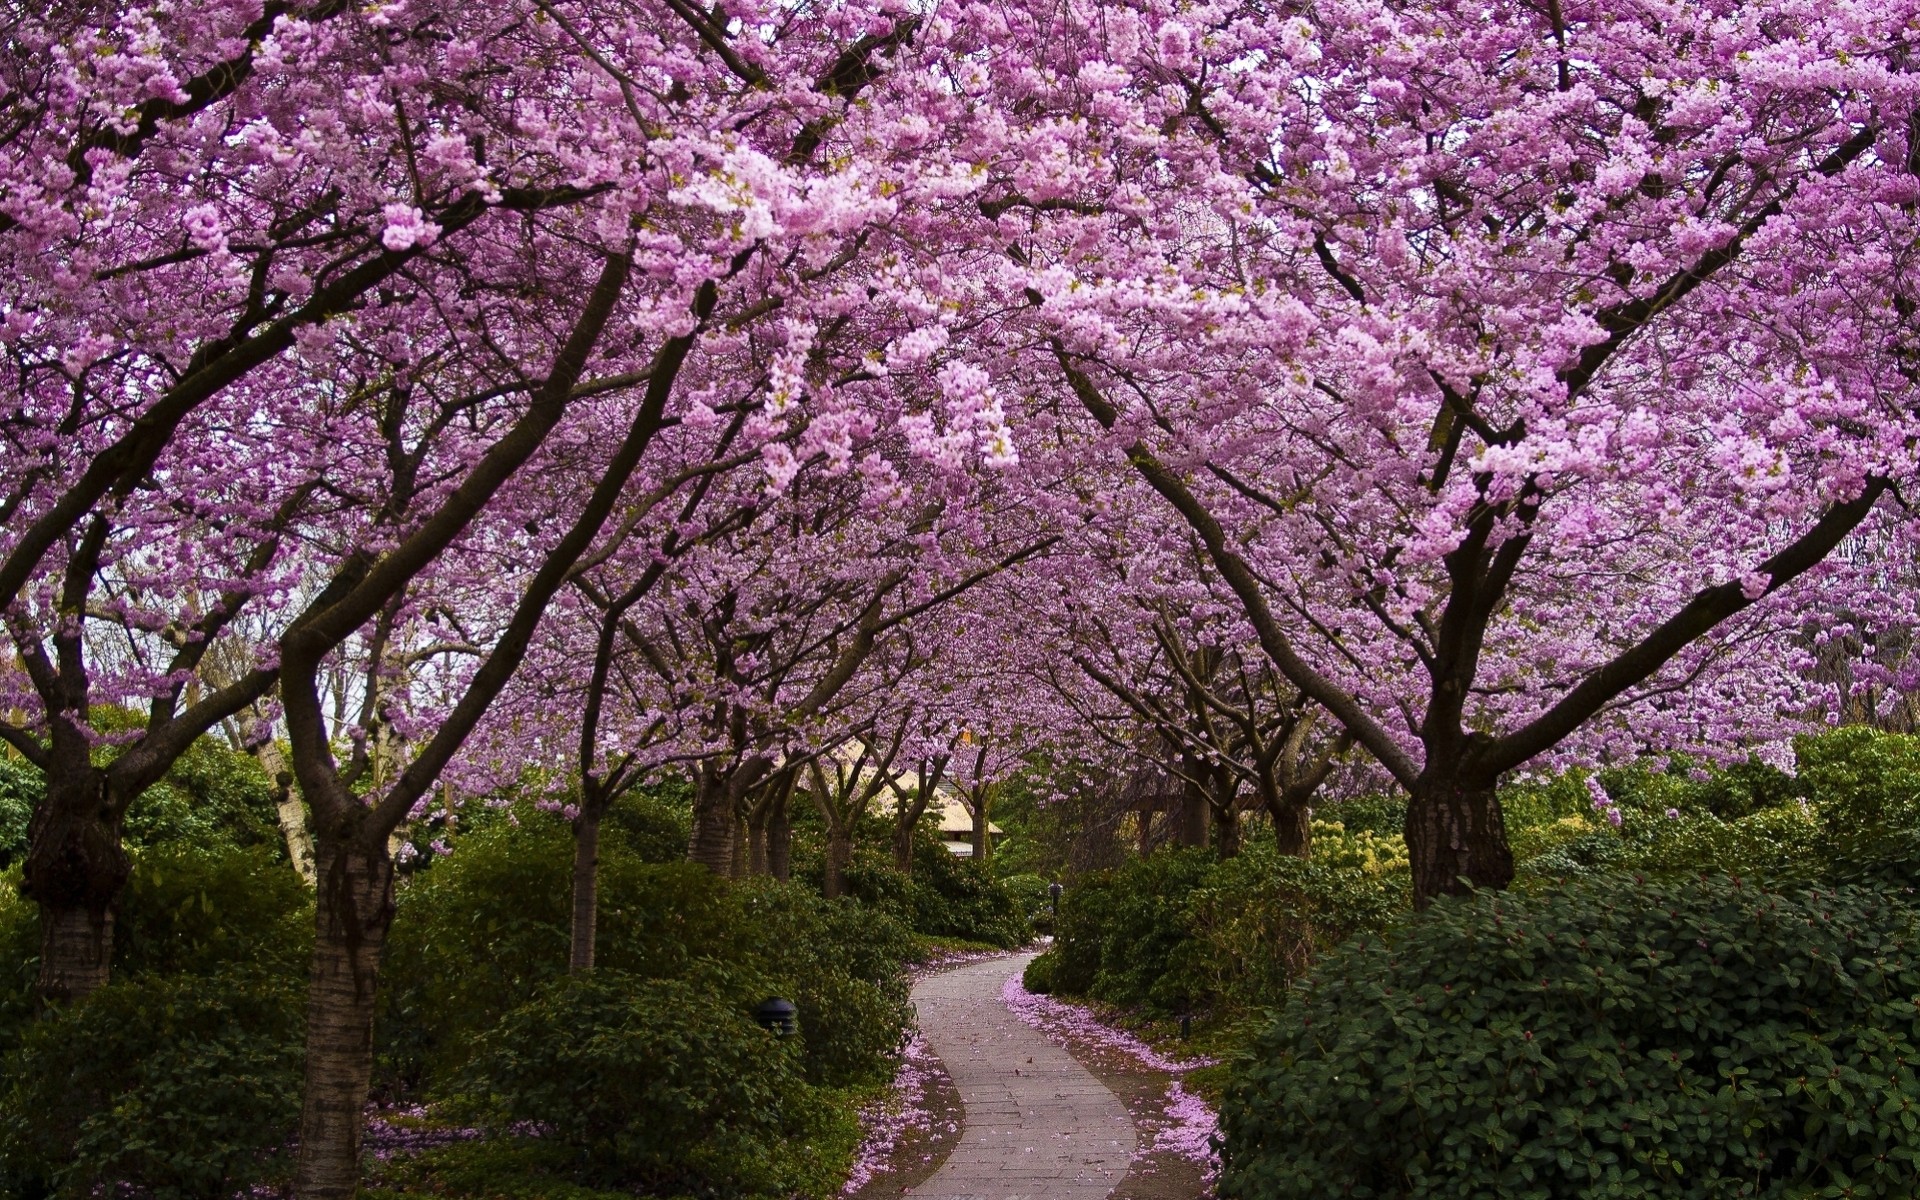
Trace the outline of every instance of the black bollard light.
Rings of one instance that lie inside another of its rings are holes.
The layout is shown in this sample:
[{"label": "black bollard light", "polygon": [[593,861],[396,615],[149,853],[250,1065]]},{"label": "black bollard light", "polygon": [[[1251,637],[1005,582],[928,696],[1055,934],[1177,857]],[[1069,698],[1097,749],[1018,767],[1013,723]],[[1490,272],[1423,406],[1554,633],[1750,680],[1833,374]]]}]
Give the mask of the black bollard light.
[{"label": "black bollard light", "polygon": [[1051,902],[1053,916],[1057,921],[1059,900],[1063,890],[1062,885],[1058,882],[1054,882],[1049,885],[1048,890]]},{"label": "black bollard light", "polygon": [[1180,1036],[1183,1041],[1190,1039],[1192,1018],[1190,1014],[1183,1014],[1180,1019]]},{"label": "black bollard light", "polygon": [[755,1008],[754,1017],[757,1023],[777,1037],[785,1037],[797,1033],[797,1008],[792,1002],[782,998],[773,997],[764,1001]]}]

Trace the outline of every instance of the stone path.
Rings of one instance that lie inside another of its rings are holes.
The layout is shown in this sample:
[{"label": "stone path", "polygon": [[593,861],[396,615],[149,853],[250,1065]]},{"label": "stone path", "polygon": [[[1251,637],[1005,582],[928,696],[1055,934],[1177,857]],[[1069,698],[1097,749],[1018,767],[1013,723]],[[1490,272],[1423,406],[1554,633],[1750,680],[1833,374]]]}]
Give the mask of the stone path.
[{"label": "stone path", "polygon": [[964,1105],[962,1137],[940,1170],[912,1191],[917,1200],[1103,1200],[1124,1177],[1135,1148],[1135,1128],[1119,1099],[1064,1050],[1006,1010],[1001,1001],[1001,987],[1010,974],[1021,972],[1032,954],[973,963],[925,978],[912,989],[922,1033],[953,1079]]}]

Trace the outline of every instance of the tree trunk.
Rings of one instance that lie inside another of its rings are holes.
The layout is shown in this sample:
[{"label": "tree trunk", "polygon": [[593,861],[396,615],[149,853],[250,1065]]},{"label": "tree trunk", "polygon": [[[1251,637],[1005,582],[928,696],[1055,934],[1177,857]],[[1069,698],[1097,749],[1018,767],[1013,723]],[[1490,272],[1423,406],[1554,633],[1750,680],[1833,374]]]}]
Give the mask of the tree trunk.
[{"label": "tree trunk", "polygon": [[1416,909],[1424,909],[1436,896],[1465,894],[1477,888],[1505,888],[1514,877],[1513,857],[1506,835],[1502,810],[1494,786],[1467,782],[1452,774],[1427,774],[1417,780],[1410,799],[1404,830],[1411,864]]},{"label": "tree trunk", "polygon": [[724,877],[732,870],[736,820],[725,775],[703,771],[696,789],[689,859]]},{"label": "tree trunk", "polygon": [[582,810],[574,822],[574,859],[572,873],[572,903],[569,968],[574,974],[586,971],[594,967],[597,930],[597,849],[602,817],[588,804],[583,804]]},{"label": "tree trunk", "polygon": [[1197,786],[1188,783],[1183,790],[1175,839],[1178,845],[1189,847],[1206,847],[1208,843],[1208,822],[1210,803]]},{"label": "tree trunk", "polygon": [[382,840],[373,848],[352,843],[318,846],[321,875],[316,894],[316,938],[311,965],[307,1017],[306,1064],[295,1193],[299,1200],[352,1200],[360,1179],[359,1145],[372,1068],[372,1043],[379,967],[394,911],[394,871]]},{"label": "tree trunk", "polygon": [[267,740],[254,747],[252,753],[263,770],[275,783],[275,800],[278,819],[292,865],[310,887],[316,884],[313,844],[309,830],[305,805],[297,789],[295,777],[289,769],[277,743]]},{"label": "tree trunk", "polygon": [[825,862],[824,895],[830,899],[844,895],[846,890],[846,870],[853,860],[853,841],[852,828],[845,826],[836,826],[829,829],[826,847]]},{"label": "tree trunk", "polygon": [[1223,860],[1234,858],[1240,852],[1241,843],[1239,815],[1231,799],[1226,805],[1212,804],[1210,817],[1213,827],[1213,847],[1218,857]]},{"label": "tree trunk", "polygon": [[732,851],[729,864],[728,877],[734,879],[746,878],[749,868],[748,840],[749,836],[747,824],[744,818],[736,814],[732,835]]},{"label": "tree trunk", "polygon": [[1137,852],[1140,857],[1146,857],[1152,848],[1152,827],[1154,816],[1158,810],[1150,807],[1142,807],[1136,811],[1137,825]]},{"label": "tree trunk", "polygon": [[762,876],[769,873],[768,851],[768,829],[769,807],[773,801],[770,796],[766,803],[756,807],[748,819],[748,838],[749,842],[748,871],[752,876]]},{"label": "tree trunk", "polygon": [[36,989],[45,1001],[59,1003],[77,1000],[105,985],[110,977],[115,907],[130,875],[131,863],[120,843],[119,821],[110,803],[104,776],[89,767],[79,779],[49,778],[47,794],[29,823],[29,849],[24,862],[21,893],[39,904],[41,915],[41,957]]},{"label": "tree trunk", "polygon": [[1305,802],[1277,801],[1268,803],[1267,809],[1273,824],[1277,850],[1284,856],[1306,859],[1311,856],[1310,808]]},{"label": "tree trunk", "polygon": [[775,795],[767,820],[767,851],[768,871],[776,879],[784,883],[790,879],[791,848],[791,826],[789,812],[790,789],[783,789]]},{"label": "tree trunk", "polygon": [[990,832],[990,815],[991,803],[990,794],[983,790],[971,807],[972,823],[971,838],[974,861],[983,864],[989,861],[992,851]]},{"label": "tree trunk", "polygon": [[913,849],[915,826],[916,822],[896,821],[893,832],[892,845],[893,867],[904,875],[911,876],[913,861]]}]

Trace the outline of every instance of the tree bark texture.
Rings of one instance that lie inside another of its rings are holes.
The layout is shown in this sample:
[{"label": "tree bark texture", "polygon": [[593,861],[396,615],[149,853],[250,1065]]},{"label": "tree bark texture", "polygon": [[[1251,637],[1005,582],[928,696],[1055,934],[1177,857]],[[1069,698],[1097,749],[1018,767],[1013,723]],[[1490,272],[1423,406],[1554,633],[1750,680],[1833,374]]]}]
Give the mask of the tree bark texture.
[{"label": "tree bark texture", "polygon": [[913,863],[914,824],[896,823],[892,836],[892,855],[894,869],[904,875],[911,876]]},{"label": "tree bark texture", "polygon": [[320,875],[316,896],[316,936],[309,981],[304,1094],[295,1193],[300,1200],[351,1200],[359,1185],[362,1112],[370,1088],[378,974],[394,911],[394,872],[382,838],[375,849],[353,843],[317,846]]},{"label": "tree bark texture", "polygon": [[597,930],[597,884],[598,846],[601,823],[601,815],[585,805],[574,823],[574,858],[572,870],[572,910],[571,915],[569,969],[575,974],[594,967]]},{"label": "tree bark texture", "polygon": [[1277,851],[1284,856],[1307,859],[1311,854],[1310,807],[1303,801],[1279,801],[1268,804],[1267,809],[1273,825]]},{"label": "tree bark texture", "polygon": [[1482,784],[1463,781],[1453,774],[1423,775],[1412,791],[1404,830],[1412,870],[1415,908],[1424,910],[1436,896],[1461,895],[1480,888],[1505,888],[1514,877],[1514,865],[1498,795],[1491,783]]},{"label": "tree bark texture", "polygon": [[1238,812],[1230,799],[1226,805],[1212,804],[1210,818],[1213,826],[1212,837],[1213,847],[1218,857],[1223,860],[1234,858],[1241,850],[1241,832]]},{"label": "tree bark texture", "polygon": [[992,849],[990,830],[990,817],[991,805],[990,796],[983,791],[972,806],[972,824],[971,837],[974,861],[984,864],[990,860]]},{"label": "tree bark texture", "polygon": [[842,826],[828,829],[825,858],[824,895],[830,899],[840,897],[846,893],[846,872],[853,859],[853,834],[851,828]]},{"label": "tree bark texture", "polygon": [[765,806],[757,808],[749,817],[747,825],[749,845],[748,850],[748,873],[756,877],[769,874],[768,849],[768,810]]},{"label": "tree bark texture", "polygon": [[776,879],[784,882],[790,879],[791,853],[791,824],[789,810],[790,792],[783,791],[774,797],[767,819],[767,856],[769,873]]},{"label": "tree bark texture", "polygon": [[304,802],[278,744],[270,740],[257,745],[252,752],[265,773],[275,781],[275,800],[278,819],[291,861],[295,869],[310,887],[317,883],[313,846]]},{"label": "tree bark texture", "polygon": [[696,788],[689,859],[725,878],[732,869],[734,832],[736,823],[731,794],[725,775],[702,773]]},{"label": "tree bark texture", "polygon": [[54,774],[46,797],[33,815],[29,830],[29,849],[23,865],[22,894],[38,903],[41,915],[41,956],[37,987],[42,999],[56,1004],[78,1000],[110,981],[115,909],[130,874],[130,861],[120,843],[120,821],[109,799],[104,775],[89,767],[64,781]]}]

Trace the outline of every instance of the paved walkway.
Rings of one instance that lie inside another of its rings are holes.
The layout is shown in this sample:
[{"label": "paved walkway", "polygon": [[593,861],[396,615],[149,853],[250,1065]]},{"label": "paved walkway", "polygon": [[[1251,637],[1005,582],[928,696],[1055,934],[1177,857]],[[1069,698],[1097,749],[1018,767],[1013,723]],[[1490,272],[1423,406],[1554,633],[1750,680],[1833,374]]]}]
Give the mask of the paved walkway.
[{"label": "paved walkway", "polygon": [[1135,1147],[1135,1129],[1118,1098],[1065,1051],[1005,1009],[1000,990],[1008,976],[1022,971],[1032,954],[967,964],[923,979],[912,992],[924,1038],[945,1065],[964,1103],[962,1137],[945,1164],[913,1192],[917,1200],[1102,1200],[1124,1178]]}]

